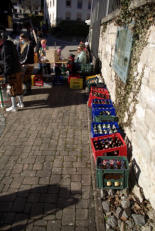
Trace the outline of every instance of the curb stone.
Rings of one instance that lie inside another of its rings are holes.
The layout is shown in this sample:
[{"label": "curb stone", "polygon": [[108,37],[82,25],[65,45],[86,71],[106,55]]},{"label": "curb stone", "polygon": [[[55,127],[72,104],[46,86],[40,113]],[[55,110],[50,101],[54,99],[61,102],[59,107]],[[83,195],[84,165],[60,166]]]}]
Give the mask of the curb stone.
[{"label": "curb stone", "polygon": [[91,120],[90,115],[91,115],[90,110],[87,106],[88,123],[89,137],[89,150],[91,157],[91,168],[92,182],[92,186],[94,198],[95,209],[95,213],[96,227],[97,231],[104,231],[106,230],[105,225],[103,213],[102,209],[102,205],[100,196],[100,192],[99,191],[96,187],[96,174],[94,160],[92,154],[91,146],[90,141],[91,134],[90,131],[91,131],[90,128],[90,124]]}]

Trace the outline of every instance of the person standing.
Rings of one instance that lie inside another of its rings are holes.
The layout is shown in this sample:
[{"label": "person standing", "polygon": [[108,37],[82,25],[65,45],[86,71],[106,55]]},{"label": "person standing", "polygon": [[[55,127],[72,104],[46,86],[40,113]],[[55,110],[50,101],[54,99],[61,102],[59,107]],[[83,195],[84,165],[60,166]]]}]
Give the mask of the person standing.
[{"label": "person standing", "polygon": [[[4,66],[4,75],[6,82],[9,86],[10,88],[9,92],[10,92],[11,99],[11,103],[12,103],[11,107],[7,108],[6,111],[10,111],[15,112],[17,111],[17,106],[20,107],[24,107],[22,93],[22,85],[21,66],[19,60],[18,54],[15,46],[12,41],[8,40],[7,39],[6,33],[4,31],[0,31],[0,56]],[[17,105],[16,102],[16,95],[17,97],[19,102]]]},{"label": "person standing", "polygon": [[21,35],[20,33],[19,40],[20,40],[18,48],[20,64],[27,67],[26,68],[24,78],[24,82],[26,86],[27,95],[31,93],[31,75],[33,70],[34,58],[34,49],[33,45],[26,34],[22,33]]}]

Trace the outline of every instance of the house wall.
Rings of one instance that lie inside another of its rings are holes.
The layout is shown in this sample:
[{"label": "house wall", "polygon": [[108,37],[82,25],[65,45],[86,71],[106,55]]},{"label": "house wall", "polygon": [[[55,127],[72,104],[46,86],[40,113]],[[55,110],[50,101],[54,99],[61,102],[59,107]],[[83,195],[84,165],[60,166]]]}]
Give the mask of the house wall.
[{"label": "house wall", "polygon": [[71,16],[71,20],[76,20],[77,18],[77,14],[80,13],[81,15],[81,20],[83,21],[87,19],[88,19],[88,15],[90,15],[90,9],[88,9],[88,1],[90,0],[83,0],[82,7],[82,9],[78,9],[77,6],[77,0],[72,0],[71,3],[71,7],[66,7],[66,0],[58,0],[58,13],[57,17],[62,19],[65,20],[66,18],[66,12],[70,12]]},{"label": "house wall", "polygon": [[[89,0],[83,0],[82,9],[78,9],[77,6],[77,0],[72,0],[71,3],[71,7],[66,7],[66,0],[45,0],[44,7],[44,11],[45,19],[48,18],[49,23],[51,26],[55,26],[59,20],[65,20],[66,18],[66,13],[69,12],[70,14],[70,20],[77,20],[77,15],[80,14],[81,16],[81,20],[84,21],[89,18],[91,9],[88,9],[88,4]],[[54,5],[53,3],[54,1]]]},{"label": "house wall", "polygon": [[46,18],[50,26],[54,26],[56,25],[57,11],[57,0],[45,0],[44,3],[44,16],[46,21]]},{"label": "house wall", "polygon": [[[143,189],[145,197],[150,200],[151,204],[155,209],[155,176],[154,172],[155,160],[155,99],[155,58],[153,58],[155,53],[155,26],[151,26],[148,32],[149,33],[147,46],[143,50],[137,68],[137,74],[141,76],[143,68],[144,71],[141,88],[138,97],[138,103],[136,106],[136,111],[133,118],[131,127],[126,127],[125,132],[132,145],[132,158],[135,159],[140,169],[140,174],[138,183]],[[106,30],[103,33],[103,26],[101,26],[100,32],[99,47],[98,51],[99,53],[99,57],[102,63],[102,74],[104,78],[106,84],[110,92],[112,100],[115,102],[116,100],[115,89],[116,91],[115,73],[112,67],[112,62],[114,55],[115,43],[117,30],[117,26],[114,25],[114,23],[108,23]],[[131,105],[132,108],[132,102]]]}]

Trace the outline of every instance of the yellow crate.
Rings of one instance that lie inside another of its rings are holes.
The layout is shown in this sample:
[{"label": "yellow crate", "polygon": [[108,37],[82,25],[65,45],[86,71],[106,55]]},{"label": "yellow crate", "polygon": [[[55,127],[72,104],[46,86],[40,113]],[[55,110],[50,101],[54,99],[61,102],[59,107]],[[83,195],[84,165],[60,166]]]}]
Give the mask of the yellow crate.
[{"label": "yellow crate", "polygon": [[101,75],[99,74],[95,74],[97,75],[87,76],[86,75],[86,80],[97,77],[99,78]]},{"label": "yellow crate", "polygon": [[35,75],[31,75],[31,85],[34,86],[34,81]]},{"label": "yellow crate", "polygon": [[77,79],[79,78],[76,79],[72,78],[70,80],[70,88],[73,89],[82,89],[83,87],[83,79],[81,78]]}]

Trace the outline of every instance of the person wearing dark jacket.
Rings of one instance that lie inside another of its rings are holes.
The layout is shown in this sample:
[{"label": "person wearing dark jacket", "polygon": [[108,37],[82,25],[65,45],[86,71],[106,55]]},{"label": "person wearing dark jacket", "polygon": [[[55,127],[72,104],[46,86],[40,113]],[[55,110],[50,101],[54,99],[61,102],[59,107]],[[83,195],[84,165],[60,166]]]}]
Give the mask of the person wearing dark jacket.
[{"label": "person wearing dark jacket", "polygon": [[30,40],[27,38],[29,37],[24,34],[20,34],[20,38],[19,47],[17,48],[19,53],[20,63],[22,65],[26,66],[26,69],[24,78],[24,82],[26,85],[27,94],[31,93],[31,76],[33,69],[34,59],[34,47]]},{"label": "person wearing dark jacket", "polygon": [[[18,54],[15,46],[12,41],[8,40],[7,41],[7,37],[4,31],[0,31],[0,56],[4,66],[4,75],[5,79],[8,84],[10,88],[10,93],[12,106],[6,109],[6,111],[13,111],[13,112],[17,111],[17,106],[22,107],[24,107],[22,97],[22,83],[21,70],[21,66],[19,62]],[[16,106],[16,96],[18,96],[18,100],[19,102]]]}]

